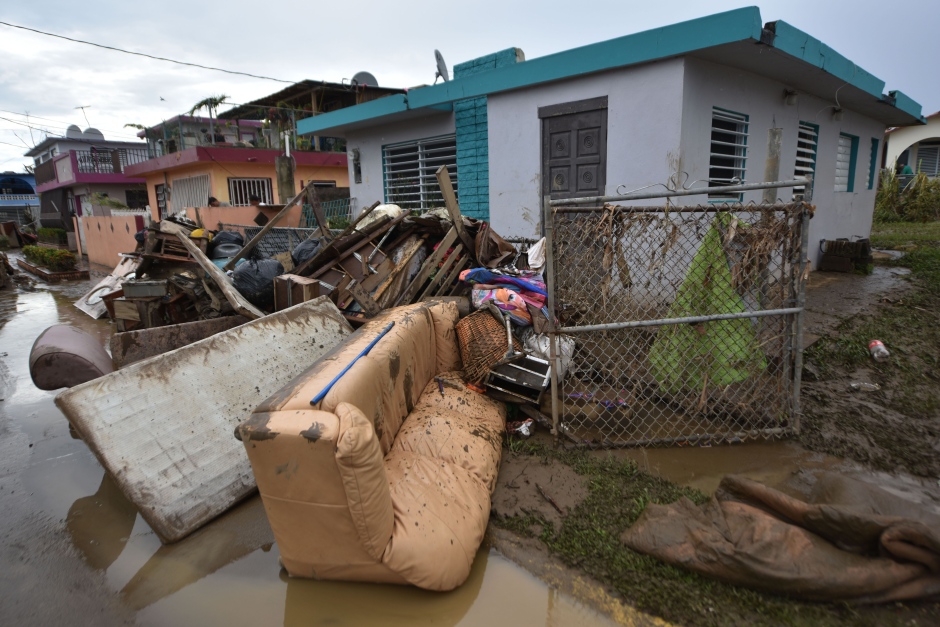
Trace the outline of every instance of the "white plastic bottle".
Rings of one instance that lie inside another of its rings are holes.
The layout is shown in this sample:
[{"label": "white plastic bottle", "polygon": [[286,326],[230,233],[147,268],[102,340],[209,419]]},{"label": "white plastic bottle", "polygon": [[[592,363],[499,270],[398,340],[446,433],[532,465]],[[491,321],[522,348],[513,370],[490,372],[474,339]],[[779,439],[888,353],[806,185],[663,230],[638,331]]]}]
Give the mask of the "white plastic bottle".
[{"label": "white plastic bottle", "polygon": [[871,340],[868,347],[873,359],[878,362],[884,362],[888,360],[890,356],[889,352],[880,340]]}]

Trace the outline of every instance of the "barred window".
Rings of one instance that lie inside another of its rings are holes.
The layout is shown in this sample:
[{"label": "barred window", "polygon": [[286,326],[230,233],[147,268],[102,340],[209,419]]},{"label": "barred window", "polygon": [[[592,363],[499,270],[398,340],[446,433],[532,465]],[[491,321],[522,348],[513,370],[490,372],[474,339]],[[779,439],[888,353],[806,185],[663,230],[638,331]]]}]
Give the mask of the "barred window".
[{"label": "barred window", "polygon": [[[795,178],[803,178],[810,174],[815,174],[818,138],[818,125],[800,121],[799,125],[796,158],[794,174]],[[793,187],[793,200],[801,200],[805,192],[805,186]]]},{"label": "barred window", "polygon": [[445,205],[435,174],[440,166],[446,165],[456,194],[458,183],[455,134],[411,142],[385,146],[383,152],[383,162],[386,202],[410,210],[424,211]]},{"label": "barred window", "polygon": [[[721,187],[744,182],[747,147],[748,125],[748,116],[719,108],[713,106],[712,113],[711,136],[709,167],[709,187]],[[740,193],[710,193],[708,199],[737,201],[741,199]]]},{"label": "barred window", "polygon": [[261,198],[261,202],[265,204],[273,204],[272,178],[228,178],[230,204],[234,206],[249,206],[251,196],[257,196]]},{"label": "barred window", "polygon": [[188,207],[202,207],[207,205],[210,187],[210,176],[207,174],[177,179],[171,182],[171,190],[170,199],[173,213],[178,212]]}]

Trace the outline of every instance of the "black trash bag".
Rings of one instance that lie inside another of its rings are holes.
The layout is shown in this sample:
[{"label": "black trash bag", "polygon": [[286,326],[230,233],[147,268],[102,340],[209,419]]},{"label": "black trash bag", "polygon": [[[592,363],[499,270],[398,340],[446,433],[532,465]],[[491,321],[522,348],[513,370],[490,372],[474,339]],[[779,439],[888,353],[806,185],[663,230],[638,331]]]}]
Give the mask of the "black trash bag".
[{"label": "black trash bag", "polygon": [[252,260],[242,263],[235,268],[232,279],[233,285],[249,302],[262,309],[269,310],[273,308],[274,290],[273,279],[285,272],[281,263],[274,259],[263,259],[261,260]]},{"label": "black trash bag", "polygon": [[147,229],[145,228],[135,233],[134,237],[138,244],[144,245],[146,240],[147,234]]},{"label": "black trash bag", "polygon": [[233,231],[228,231],[222,230],[217,233],[208,244],[207,251],[210,256],[215,247],[221,244],[236,244],[239,246],[244,246],[244,238],[241,233]]},{"label": "black trash bag", "polygon": [[298,267],[316,255],[322,247],[323,243],[322,239],[307,239],[294,248],[291,254],[291,257],[295,267]]}]

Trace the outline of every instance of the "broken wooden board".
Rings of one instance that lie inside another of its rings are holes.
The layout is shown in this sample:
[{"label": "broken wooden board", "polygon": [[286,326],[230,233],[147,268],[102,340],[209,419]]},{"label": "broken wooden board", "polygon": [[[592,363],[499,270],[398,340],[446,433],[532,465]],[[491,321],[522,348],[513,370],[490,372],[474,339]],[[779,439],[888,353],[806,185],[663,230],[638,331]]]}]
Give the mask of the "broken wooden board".
[{"label": "broken wooden board", "polygon": [[233,436],[235,426],[250,415],[256,406],[293,379],[353,332],[329,298],[321,297],[158,356],[153,357],[62,392],[54,400],[126,496],[165,543],[178,541],[254,491],[254,479],[244,447]]},{"label": "broken wooden board", "polygon": [[227,275],[220,269],[201,251],[190,241],[188,236],[180,232],[177,236],[197,262],[209,275],[217,285],[236,312],[247,317],[254,319],[263,317],[265,314],[246,299],[235,289]]},{"label": "broken wooden board", "polygon": [[414,279],[401,296],[396,300],[396,305],[401,305],[410,304],[415,301],[419,291],[430,276],[432,272],[436,270],[444,257],[457,238],[458,230],[454,227],[452,227],[438,245],[437,249],[426,259],[420,270]]}]

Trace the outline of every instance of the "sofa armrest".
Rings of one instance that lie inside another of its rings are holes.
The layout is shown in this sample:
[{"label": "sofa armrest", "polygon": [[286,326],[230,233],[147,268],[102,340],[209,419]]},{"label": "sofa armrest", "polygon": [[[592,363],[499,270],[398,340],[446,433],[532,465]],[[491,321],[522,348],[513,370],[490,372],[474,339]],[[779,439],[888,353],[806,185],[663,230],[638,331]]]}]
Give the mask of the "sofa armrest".
[{"label": "sofa armrest", "polygon": [[340,403],[336,408],[335,413],[339,420],[340,432],[336,453],[336,461],[345,490],[351,516],[363,545],[370,556],[377,560],[381,559],[392,534],[394,519],[393,507],[381,448],[372,424],[356,407],[348,403]]}]

